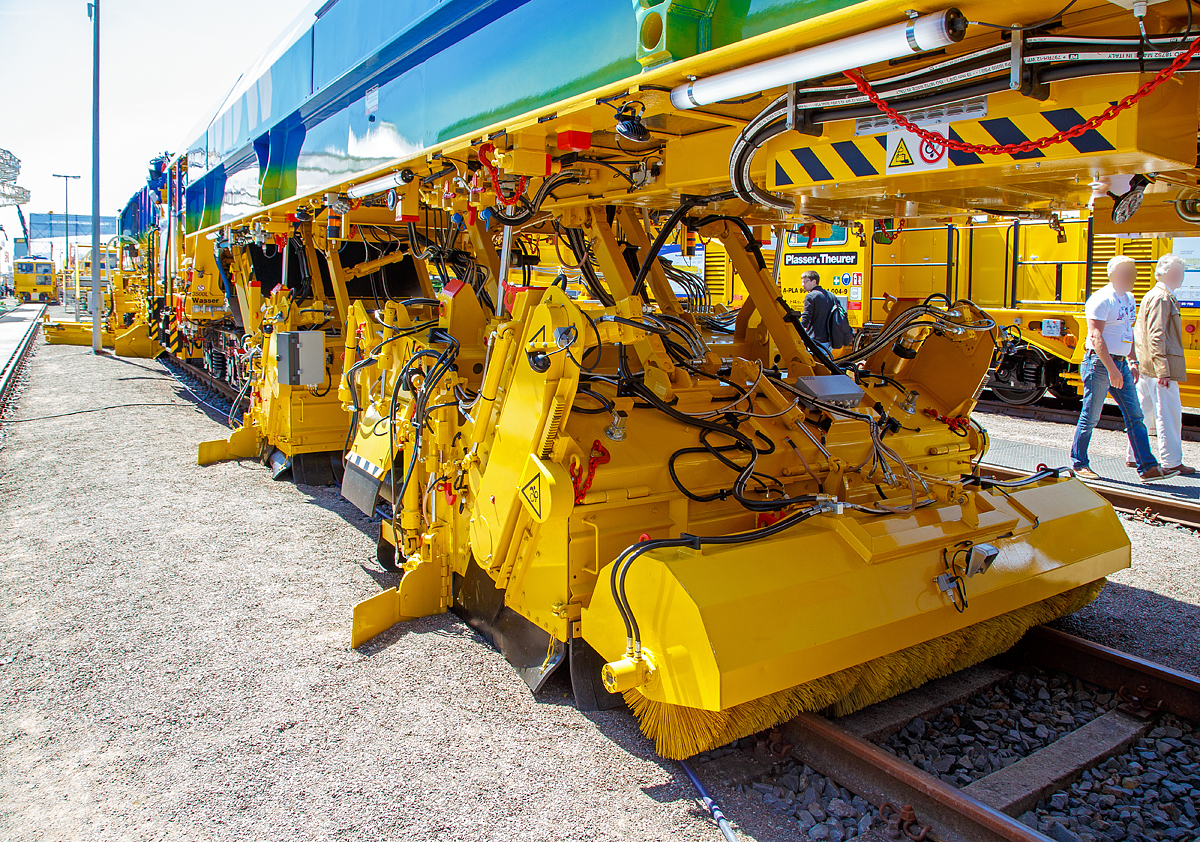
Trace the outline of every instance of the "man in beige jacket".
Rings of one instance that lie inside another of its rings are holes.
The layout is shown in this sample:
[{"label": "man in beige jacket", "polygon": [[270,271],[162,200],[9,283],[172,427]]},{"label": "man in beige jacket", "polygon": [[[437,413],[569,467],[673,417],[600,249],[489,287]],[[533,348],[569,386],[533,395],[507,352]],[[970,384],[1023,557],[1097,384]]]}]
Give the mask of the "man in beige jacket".
[{"label": "man in beige jacket", "polygon": [[1148,394],[1154,409],[1157,431],[1157,447],[1160,463],[1166,470],[1185,475],[1195,474],[1195,469],[1182,463],[1182,411],[1179,383],[1187,380],[1180,306],[1174,294],[1184,281],[1185,265],[1184,260],[1173,254],[1166,254],[1159,259],[1155,268],[1156,284],[1143,298],[1136,319],[1134,330],[1134,359],[1130,359],[1130,369],[1143,394]]}]

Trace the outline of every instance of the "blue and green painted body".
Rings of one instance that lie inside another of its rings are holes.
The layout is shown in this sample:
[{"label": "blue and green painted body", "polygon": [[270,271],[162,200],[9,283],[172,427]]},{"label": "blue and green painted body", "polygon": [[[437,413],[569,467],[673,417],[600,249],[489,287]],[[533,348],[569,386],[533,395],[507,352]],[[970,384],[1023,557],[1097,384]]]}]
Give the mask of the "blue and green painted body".
[{"label": "blue and green painted body", "polygon": [[855,4],[856,0],[520,0],[329,0],[308,8],[264,57],[251,68],[187,149],[186,225],[189,232],[244,216],[257,208],[310,192],[389,161],[409,157],[441,142],[622,80],[633,82],[644,69],[691,56]]}]

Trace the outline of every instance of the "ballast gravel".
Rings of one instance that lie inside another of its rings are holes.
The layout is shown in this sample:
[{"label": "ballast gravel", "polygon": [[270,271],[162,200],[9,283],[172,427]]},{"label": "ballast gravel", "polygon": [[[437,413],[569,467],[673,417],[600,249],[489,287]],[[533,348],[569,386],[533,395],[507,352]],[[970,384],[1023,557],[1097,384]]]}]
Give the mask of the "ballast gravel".
[{"label": "ballast gravel", "polygon": [[1135,839],[1192,841],[1200,838],[1200,736],[1192,724],[1168,714],[1128,753],[1109,759],[1105,764],[1084,773],[1081,779],[1051,797],[1020,817],[1022,822],[1060,842],[1115,842]]},{"label": "ballast gravel", "polygon": [[[227,434],[215,412],[202,412],[159,362],[93,356],[88,348],[40,345],[28,368],[28,385],[0,427],[0,832],[5,841],[44,840],[711,840],[716,830],[677,764],[657,757],[627,711],[580,714],[561,679],[536,700],[505,660],[452,615],[433,616],[393,630],[358,652],[348,649],[352,605],[392,583],[374,564],[374,527],[331,489],[272,482],[268,469],[252,461],[196,466],[196,443]],[[113,409],[39,420],[34,418],[122,405]]]},{"label": "ballast gravel", "polygon": [[[735,785],[736,791],[754,801],[798,831],[796,838],[804,838],[818,842],[842,842],[856,837],[881,824],[878,811],[864,799],[854,794],[830,778],[795,760],[790,754],[774,762],[752,781]],[[707,764],[723,765],[719,759],[737,751],[762,754],[761,740],[750,737],[697,757],[696,762],[702,768]]]},{"label": "ballast gravel", "polygon": [[994,686],[960,704],[945,707],[934,717],[915,719],[881,744],[884,749],[951,785],[962,788],[1043,748],[1066,734],[1079,728],[1120,703],[1115,694],[1060,673],[1032,669],[1015,673]]}]

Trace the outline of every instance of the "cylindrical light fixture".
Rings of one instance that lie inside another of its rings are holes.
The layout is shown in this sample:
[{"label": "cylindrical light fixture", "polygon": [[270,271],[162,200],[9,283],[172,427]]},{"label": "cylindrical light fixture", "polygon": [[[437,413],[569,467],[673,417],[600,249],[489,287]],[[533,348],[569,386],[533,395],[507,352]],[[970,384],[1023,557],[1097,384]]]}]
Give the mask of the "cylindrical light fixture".
[{"label": "cylindrical light fixture", "polygon": [[677,86],[670,93],[674,108],[684,110],[764,91],[776,87],[839,73],[847,70],[947,46],[963,39],[968,21],[956,8],[937,13],[921,16],[887,27],[814,47]]},{"label": "cylindrical light fixture", "polygon": [[346,195],[353,199],[361,198],[398,187],[413,180],[413,173],[407,169],[400,172],[386,175],[361,184],[354,185],[346,190]]}]

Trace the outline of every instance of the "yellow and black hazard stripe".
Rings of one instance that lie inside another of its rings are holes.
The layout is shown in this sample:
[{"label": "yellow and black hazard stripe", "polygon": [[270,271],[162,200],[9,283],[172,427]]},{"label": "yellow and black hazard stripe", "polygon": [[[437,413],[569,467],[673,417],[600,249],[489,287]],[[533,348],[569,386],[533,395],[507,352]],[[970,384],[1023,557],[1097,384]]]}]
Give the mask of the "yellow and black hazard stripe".
[{"label": "yellow and black hazard stripe", "polygon": [[[794,158],[810,182],[844,181],[881,175],[885,172],[886,138],[883,134],[811,147],[802,147],[790,150],[787,154]],[[775,183],[782,188],[799,182],[786,170],[794,168],[784,166],[777,158],[776,162]]]},{"label": "yellow and black hazard stripe", "polygon": [[[1092,106],[1087,115],[1072,107],[1028,114],[1010,118],[1006,117],[956,123],[950,128],[949,135],[951,139],[978,145],[1013,145],[1077,127],[1105,109],[1105,105]],[[1002,158],[1018,161],[1109,152],[1117,147],[1097,129],[1090,129],[1079,136],[1052,147],[989,157],[993,159]],[[984,163],[984,158],[974,153],[950,150],[949,157],[951,166],[971,166]]]},{"label": "yellow and black hazard stripe", "polygon": [[[887,134],[879,134],[830,143],[794,148],[780,153],[775,162],[774,187],[781,188],[796,185],[830,182],[842,182],[887,175],[886,156]],[[982,146],[1014,145],[1076,127],[1102,112],[1108,102],[1080,109],[1064,108],[1009,117],[1001,117],[953,123],[948,129],[947,136],[954,140]],[[1010,160],[1017,161],[1064,157],[1111,152],[1117,148],[1102,129],[1089,129],[1079,136],[1045,149],[983,156],[975,153],[949,150],[948,158],[950,167],[965,167]]]}]

